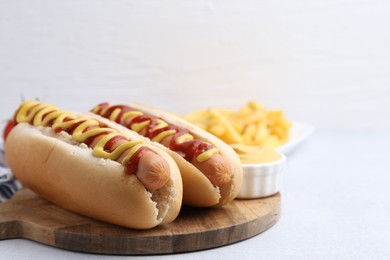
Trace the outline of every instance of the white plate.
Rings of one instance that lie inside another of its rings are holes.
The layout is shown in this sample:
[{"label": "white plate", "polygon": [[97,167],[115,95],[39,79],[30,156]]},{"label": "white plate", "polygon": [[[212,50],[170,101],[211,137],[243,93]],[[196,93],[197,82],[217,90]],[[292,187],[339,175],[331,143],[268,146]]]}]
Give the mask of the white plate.
[{"label": "white plate", "polygon": [[292,127],[290,131],[290,140],[286,143],[280,147],[276,148],[277,151],[286,155],[287,155],[292,152],[304,141],[313,133],[314,129],[314,127],[310,125],[305,124],[296,122],[292,122]]}]

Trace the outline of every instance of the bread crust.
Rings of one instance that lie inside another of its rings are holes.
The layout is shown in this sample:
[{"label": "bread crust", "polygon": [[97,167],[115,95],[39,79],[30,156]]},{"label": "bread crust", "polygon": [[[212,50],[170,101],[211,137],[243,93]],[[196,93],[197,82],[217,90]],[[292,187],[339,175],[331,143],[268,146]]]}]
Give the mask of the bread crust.
[{"label": "bread crust", "polygon": [[[213,135],[202,129],[171,113],[142,104],[135,102],[130,102],[126,105],[134,109],[150,115],[158,117],[171,124],[188,129],[194,137],[205,141],[215,146],[223,156],[227,158],[229,164],[228,166],[232,175],[231,181],[220,187],[214,187],[204,174],[178,154],[166,147],[156,142],[151,142],[153,146],[161,148],[171,156],[179,167],[182,177],[184,190],[183,193],[183,203],[187,205],[203,207],[207,206],[222,205],[227,203],[234,199],[239,194],[242,183],[242,169],[240,160],[238,156],[231,147]],[[124,131],[123,129],[119,131]]]},{"label": "bread crust", "polygon": [[7,161],[16,177],[26,186],[50,201],[71,211],[103,221],[130,228],[146,229],[171,222],[176,218],[180,210],[182,198],[182,184],[179,171],[173,160],[164,152],[158,149],[151,148],[166,159],[169,165],[171,178],[165,186],[153,194],[147,191],[135,175],[124,174],[123,167],[120,163],[111,160],[99,158],[92,155],[92,150],[84,145],[78,145],[72,144],[71,138],[67,133],[56,134],[50,127],[37,127],[24,123],[20,123],[14,127],[8,136],[5,144]]}]

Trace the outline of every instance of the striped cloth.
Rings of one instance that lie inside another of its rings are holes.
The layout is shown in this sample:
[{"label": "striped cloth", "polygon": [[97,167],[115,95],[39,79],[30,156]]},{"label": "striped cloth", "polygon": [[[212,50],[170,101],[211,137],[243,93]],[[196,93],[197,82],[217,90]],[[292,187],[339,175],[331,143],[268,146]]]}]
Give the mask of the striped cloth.
[{"label": "striped cloth", "polygon": [[21,188],[21,185],[19,181],[15,180],[15,179],[5,160],[5,155],[2,141],[0,141],[0,203],[1,203],[11,198],[13,194]]}]

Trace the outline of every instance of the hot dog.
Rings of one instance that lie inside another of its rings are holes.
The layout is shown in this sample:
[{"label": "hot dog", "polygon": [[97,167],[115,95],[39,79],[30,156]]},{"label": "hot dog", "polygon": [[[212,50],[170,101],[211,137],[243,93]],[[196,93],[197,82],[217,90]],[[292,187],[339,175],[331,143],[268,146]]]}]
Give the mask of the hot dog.
[{"label": "hot dog", "polygon": [[144,105],[136,103],[130,103],[126,105],[111,105],[107,103],[102,103],[92,109],[91,112],[106,118],[136,132],[152,141],[154,145],[163,149],[170,154],[178,165],[182,175],[184,191],[183,196],[183,203],[192,206],[207,206],[222,205],[232,200],[238,195],[242,181],[242,171],[239,159],[235,152],[225,143],[203,130],[172,114]]},{"label": "hot dog", "polygon": [[175,163],[170,156],[160,149],[152,146],[136,134],[130,133],[125,134],[107,126],[96,118],[91,118],[85,115],[68,112],[51,105],[40,103],[36,101],[26,101],[20,105],[11,124],[12,128],[7,130],[5,137],[6,159],[15,176],[26,186],[50,201],[74,212],[107,222],[131,228],[145,229],[172,222],[177,216],[180,210],[182,199],[182,183],[180,173]]}]

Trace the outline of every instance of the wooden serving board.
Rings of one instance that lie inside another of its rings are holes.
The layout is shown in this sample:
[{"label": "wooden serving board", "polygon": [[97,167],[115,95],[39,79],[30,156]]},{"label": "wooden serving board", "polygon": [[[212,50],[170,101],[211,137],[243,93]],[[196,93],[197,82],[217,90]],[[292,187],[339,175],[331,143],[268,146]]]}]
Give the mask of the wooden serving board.
[{"label": "wooden serving board", "polygon": [[212,208],[199,208],[183,207],[178,218],[171,224],[147,230],[138,230],[128,229],[105,223],[72,213],[53,204],[27,189],[22,189],[13,198],[0,206],[0,239],[23,238],[40,242],[52,246],[69,250],[93,253],[130,255],[175,253],[199,250],[217,247],[233,243],[256,235],[268,229],[276,223],[280,215],[280,193],[268,198],[251,200],[236,200],[222,207]]}]

